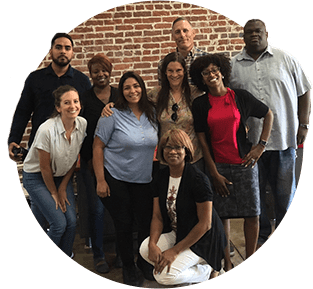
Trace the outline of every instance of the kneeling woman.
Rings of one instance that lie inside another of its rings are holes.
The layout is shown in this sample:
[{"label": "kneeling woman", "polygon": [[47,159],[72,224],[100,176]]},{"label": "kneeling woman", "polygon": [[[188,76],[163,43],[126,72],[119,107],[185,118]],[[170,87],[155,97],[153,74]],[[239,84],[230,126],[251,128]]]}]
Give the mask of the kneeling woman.
[{"label": "kneeling woman", "polygon": [[169,166],[160,171],[154,184],[155,192],[153,212],[153,218],[151,224],[150,237],[143,242],[140,249],[140,253],[144,259],[154,265],[154,275],[157,282],[164,285],[172,285],[186,283],[197,283],[207,280],[221,270],[221,261],[224,256],[224,250],[226,246],[226,239],[222,223],[212,205],[213,194],[209,180],[203,173],[188,164],[193,159],[193,149],[192,144],[187,134],[181,130],[173,129],[164,134],[160,141],[158,148],[161,152],[160,156]]},{"label": "kneeling woman", "polygon": [[74,193],[71,178],[76,166],[77,159],[85,134],[87,123],[85,119],[78,116],[81,109],[80,99],[76,89],[68,85],[60,87],[53,92],[55,99],[55,111],[52,117],[42,124],[37,131],[34,141],[24,162],[23,173],[23,183],[32,200],[32,210],[34,210],[34,206],[39,209],[50,225],[48,235],[61,250],[69,256],[71,256],[75,236],[76,222],[76,215]]}]

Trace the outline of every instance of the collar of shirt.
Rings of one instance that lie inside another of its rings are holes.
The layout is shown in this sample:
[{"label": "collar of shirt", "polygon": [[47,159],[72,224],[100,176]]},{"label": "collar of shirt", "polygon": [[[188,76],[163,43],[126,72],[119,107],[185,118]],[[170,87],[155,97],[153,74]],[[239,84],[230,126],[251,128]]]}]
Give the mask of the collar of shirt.
[{"label": "collar of shirt", "polygon": [[[56,118],[55,122],[56,124],[57,130],[60,135],[66,133],[66,130],[65,129],[60,115],[59,114]],[[78,130],[79,130],[79,123],[76,119],[75,121],[75,126],[73,130],[73,131]]]},{"label": "collar of shirt", "polygon": [[[204,53],[199,49],[194,46],[193,47],[189,52],[186,58],[188,57],[192,57],[198,55],[198,54],[201,55]],[[178,46],[176,49],[177,52],[179,52],[178,50]]]},{"label": "collar of shirt", "polygon": [[[71,66],[70,64],[69,67],[66,73],[60,77],[68,77],[66,76],[73,78],[74,76],[74,72],[72,67]],[[53,69],[52,70],[52,65],[50,62],[50,64],[47,68],[45,72],[45,74],[51,74],[56,76],[56,75]]]},{"label": "collar of shirt", "polygon": [[[237,61],[241,61],[246,60],[255,61],[247,52],[246,48],[244,48],[240,54],[238,56]],[[268,53],[269,54],[272,56],[273,56],[273,53],[272,48],[269,44],[266,49],[260,56],[258,59],[262,59],[260,58],[264,56],[264,55]]]}]

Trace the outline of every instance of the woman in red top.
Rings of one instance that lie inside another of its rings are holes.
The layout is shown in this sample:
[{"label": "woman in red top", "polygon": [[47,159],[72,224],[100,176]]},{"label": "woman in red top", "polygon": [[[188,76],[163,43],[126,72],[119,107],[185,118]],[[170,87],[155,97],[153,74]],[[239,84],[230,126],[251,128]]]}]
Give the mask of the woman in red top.
[{"label": "woman in red top", "polygon": [[[231,90],[227,86],[231,70],[229,58],[222,54],[213,54],[196,59],[192,65],[190,71],[191,78],[198,88],[206,93],[195,100],[192,108],[195,129],[202,147],[205,160],[215,189],[214,200],[214,206],[223,222],[227,238],[229,239],[229,218],[245,218],[244,229],[246,245],[246,258],[252,255],[256,249],[259,226],[260,203],[257,162],[264,150],[270,135],[273,119],[273,114],[269,108],[245,90]],[[265,118],[259,144],[252,146],[248,139],[246,124],[248,117]],[[225,271],[230,270],[233,266],[230,259],[229,248],[227,248],[225,258]]]}]

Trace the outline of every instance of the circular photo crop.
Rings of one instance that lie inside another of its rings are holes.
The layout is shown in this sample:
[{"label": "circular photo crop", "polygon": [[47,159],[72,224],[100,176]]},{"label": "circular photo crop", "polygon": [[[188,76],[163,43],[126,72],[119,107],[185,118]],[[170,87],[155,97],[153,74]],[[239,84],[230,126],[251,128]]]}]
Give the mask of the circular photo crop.
[{"label": "circular photo crop", "polygon": [[[265,278],[260,284],[283,278],[288,269],[303,261],[304,249],[301,240],[308,240],[309,197],[307,185],[310,154],[311,83],[309,73],[307,30],[309,16],[302,10],[303,16],[291,25],[290,20],[299,10],[288,8],[282,19],[273,20],[276,11],[261,9],[256,13],[249,2],[217,4],[198,2],[158,1],[102,3],[98,1],[67,3],[57,1],[56,7],[48,8],[26,19],[21,10],[18,18],[27,22],[18,42],[11,32],[3,38],[13,43],[12,51],[19,63],[3,59],[10,63],[6,92],[17,96],[9,103],[5,121],[8,125],[3,142],[10,175],[10,190],[5,189],[10,208],[2,217],[6,232],[4,246],[19,248],[5,255],[11,268],[17,268],[7,274],[13,284],[24,284],[14,275],[21,270],[23,278],[35,278],[35,288],[42,286],[104,286],[124,289],[126,285],[148,288],[196,287],[240,284],[244,288],[251,288],[260,274]],[[12,76],[16,70],[20,72],[14,82]],[[287,284],[295,283],[298,278],[291,278]]]}]

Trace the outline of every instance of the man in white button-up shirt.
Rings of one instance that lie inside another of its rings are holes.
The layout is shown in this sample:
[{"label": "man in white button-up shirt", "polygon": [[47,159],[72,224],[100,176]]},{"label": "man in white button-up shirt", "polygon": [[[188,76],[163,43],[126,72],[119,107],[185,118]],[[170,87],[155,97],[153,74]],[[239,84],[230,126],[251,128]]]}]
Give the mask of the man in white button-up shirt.
[{"label": "man in white button-up shirt", "polygon": [[248,123],[249,129],[249,138],[255,145],[261,142],[266,151],[259,160],[261,197],[262,203],[262,212],[260,218],[260,224],[259,245],[263,244],[268,238],[271,233],[271,226],[267,216],[265,203],[266,185],[268,181],[275,199],[276,228],[278,226],[290,205],[295,192],[295,163],[297,146],[304,143],[308,131],[310,110],[310,91],[311,87],[299,64],[293,57],[282,51],[268,45],[268,35],[265,24],[260,20],[249,20],[244,28],[244,40],[246,45],[242,52],[235,56],[232,60],[232,71],[230,84],[231,88],[241,88],[247,90],[260,100],[270,107],[274,114],[274,121],[270,139],[268,143],[258,139],[262,129],[262,120],[250,119]]}]

